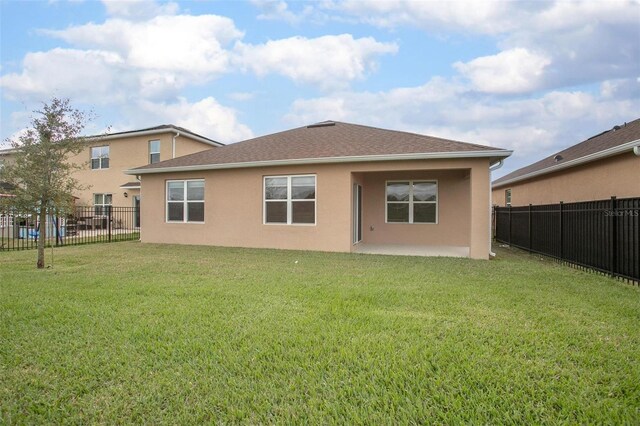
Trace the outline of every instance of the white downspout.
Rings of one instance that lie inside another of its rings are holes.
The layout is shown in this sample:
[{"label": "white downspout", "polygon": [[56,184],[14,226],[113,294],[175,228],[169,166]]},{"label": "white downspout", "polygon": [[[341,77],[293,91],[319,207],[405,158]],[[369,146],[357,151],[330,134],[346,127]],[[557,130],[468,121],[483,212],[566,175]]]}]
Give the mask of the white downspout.
[{"label": "white downspout", "polygon": [[640,145],[638,145],[633,147],[633,151],[636,156],[640,156]]},{"label": "white downspout", "polygon": [[[489,170],[490,171],[489,176],[490,200],[490,207],[489,205],[490,213],[489,215],[492,219],[493,207],[492,197],[491,178],[491,172],[492,172],[502,167],[504,163],[504,159],[500,159],[499,162],[493,165],[490,165]],[[489,228],[489,253],[490,257],[495,257],[496,255],[492,250],[492,221],[490,221]]]},{"label": "white downspout", "polygon": [[172,141],[172,158],[175,158],[176,156],[176,138],[180,136],[180,134],[177,130],[174,136],[173,134]]}]

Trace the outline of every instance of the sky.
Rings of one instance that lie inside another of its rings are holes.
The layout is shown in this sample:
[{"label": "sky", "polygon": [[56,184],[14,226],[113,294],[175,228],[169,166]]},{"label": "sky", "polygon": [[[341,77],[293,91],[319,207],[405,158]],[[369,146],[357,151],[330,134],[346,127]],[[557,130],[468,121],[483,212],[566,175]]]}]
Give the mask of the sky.
[{"label": "sky", "polygon": [[335,120],[413,132],[515,150],[513,155],[493,177],[498,177],[617,125],[640,117],[640,1],[486,1],[327,0],[312,2],[274,0],[234,1],[193,0],[188,2],[67,0],[33,1],[0,0],[0,147],[27,127],[33,111],[52,97],[69,97],[76,108],[95,111],[97,118],[86,128],[88,134],[129,130],[173,123],[226,144],[324,120]]}]

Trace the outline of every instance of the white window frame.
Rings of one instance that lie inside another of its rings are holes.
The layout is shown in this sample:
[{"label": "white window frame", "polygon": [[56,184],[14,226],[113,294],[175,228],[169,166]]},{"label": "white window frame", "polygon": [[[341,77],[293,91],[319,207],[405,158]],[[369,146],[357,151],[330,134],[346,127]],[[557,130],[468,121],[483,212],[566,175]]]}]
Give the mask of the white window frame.
[{"label": "white window frame", "polygon": [[[108,211],[113,205],[113,194],[111,193],[93,193],[93,199],[94,215],[97,216],[106,216],[108,215]],[[96,203],[95,201],[95,197],[97,196],[101,196],[102,198],[102,203]],[[111,196],[111,203],[107,204],[105,202],[105,197],[107,196]],[[102,214],[97,214],[96,211],[96,207],[99,207],[97,206],[101,207]]]},{"label": "white window frame", "polygon": [[[439,222],[439,183],[437,179],[398,179],[394,180],[389,180],[385,181],[385,185],[384,198],[385,202],[384,206],[385,212],[385,223],[392,225],[437,225]],[[413,183],[424,183],[435,183],[436,187],[436,201],[413,201]],[[413,207],[414,203],[423,204],[435,204],[436,209],[435,222],[413,222],[414,211]],[[405,203],[409,205],[409,222],[388,222],[388,203]],[[409,182],[409,200],[405,202],[401,201],[388,201],[387,191],[389,183],[404,183]]]},{"label": "white window frame", "polygon": [[[158,138],[153,140],[149,140],[148,144],[149,158],[148,156],[149,162],[149,164],[156,164],[152,162],[152,155],[154,154],[158,154],[158,161],[155,163],[160,162],[161,160],[161,142]],[[158,151],[152,151],[152,144],[154,143],[157,142],[158,146]]]},{"label": "white window frame", "polygon": [[[102,161],[105,157],[110,162],[110,145],[103,145],[101,146],[94,146],[90,147],[90,164],[91,170],[103,170],[109,169],[110,164],[105,167],[103,167]],[[93,157],[93,149],[100,149],[101,153],[104,148],[108,149],[106,157],[101,154],[97,157]],[[99,167],[95,168],[93,166],[93,160],[98,160]]]},{"label": "white window frame", "polygon": [[506,207],[511,206],[512,202],[511,203],[512,197],[512,189],[510,188],[505,190],[505,205],[508,206]]},{"label": "white window frame", "polygon": [[[263,197],[263,225],[299,226],[316,226],[317,222],[317,203],[318,195],[317,174],[297,174],[295,175],[277,175],[263,176],[263,180],[262,185],[263,189],[262,193]],[[298,178],[301,177],[314,177],[315,197],[312,199],[291,199],[292,178]],[[292,202],[296,201],[314,202],[314,223],[292,223]],[[287,199],[267,200],[266,197],[266,180],[273,178],[287,178]],[[267,213],[266,204],[269,202],[282,202],[286,200],[287,206],[287,222],[267,222]]]},{"label": "white window frame", "polygon": [[[166,180],[165,187],[165,223],[177,223],[200,224],[204,224],[205,222],[203,217],[203,221],[188,221],[188,203],[196,203],[200,202],[204,205],[205,201],[205,197],[203,193],[203,200],[187,200],[187,182],[201,182],[205,183],[205,179],[201,178],[196,179],[178,179]],[[184,183],[183,191],[183,200],[179,201],[169,201],[169,183],[173,182],[180,182]],[[183,203],[183,220],[169,220],[169,203]],[[206,183],[205,188],[206,190]]]}]

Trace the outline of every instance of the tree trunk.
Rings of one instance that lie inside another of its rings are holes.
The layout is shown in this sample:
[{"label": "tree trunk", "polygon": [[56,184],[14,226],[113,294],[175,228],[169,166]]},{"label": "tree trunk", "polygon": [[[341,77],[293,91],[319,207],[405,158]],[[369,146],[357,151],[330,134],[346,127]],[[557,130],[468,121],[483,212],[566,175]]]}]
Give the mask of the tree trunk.
[{"label": "tree trunk", "polygon": [[46,231],[46,224],[47,212],[46,205],[41,205],[39,216],[39,223],[37,245],[37,268],[41,269],[45,267],[45,253]]}]

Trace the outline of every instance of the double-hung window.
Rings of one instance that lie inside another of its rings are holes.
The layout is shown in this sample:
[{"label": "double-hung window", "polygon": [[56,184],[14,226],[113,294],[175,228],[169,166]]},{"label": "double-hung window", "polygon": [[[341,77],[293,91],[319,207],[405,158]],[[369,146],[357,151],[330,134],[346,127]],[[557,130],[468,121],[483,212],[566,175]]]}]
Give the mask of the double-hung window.
[{"label": "double-hung window", "polygon": [[149,142],[149,164],[151,164],[156,163],[160,161],[160,140],[152,140],[150,141]]},{"label": "double-hung window", "polygon": [[388,181],[386,184],[386,223],[429,223],[433,224],[437,223],[437,205],[438,193],[436,181]]},{"label": "double-hung window", "polygon": [[91,147],[91,169],[109,169],[109,146],[101,146],[97,147]]},{"label": "double-hung window", "polygon": [[505,200],[506,206],[511,206],[512,190],[510,189],[506,189],[505,192]]},{"label": "double-hung window", "polygon": [[264,217],[263,219],[265,224],[315,224],[316,206],[316,175],[300,175],[298,176],[273,176],[264,178]]},{"label": "double-hung window", "polygon": [[101,216],[108,215],[111,208],[112,202],[112,194],[100,193],[95,193],[94,196],[94,214],[97,216]]},{"label": "double-hung window", "polygon": [[167,222],[204,222],[204,179],[194,179],[192,180],[173,180],[167,181],[166,200],[166,218]]}]

